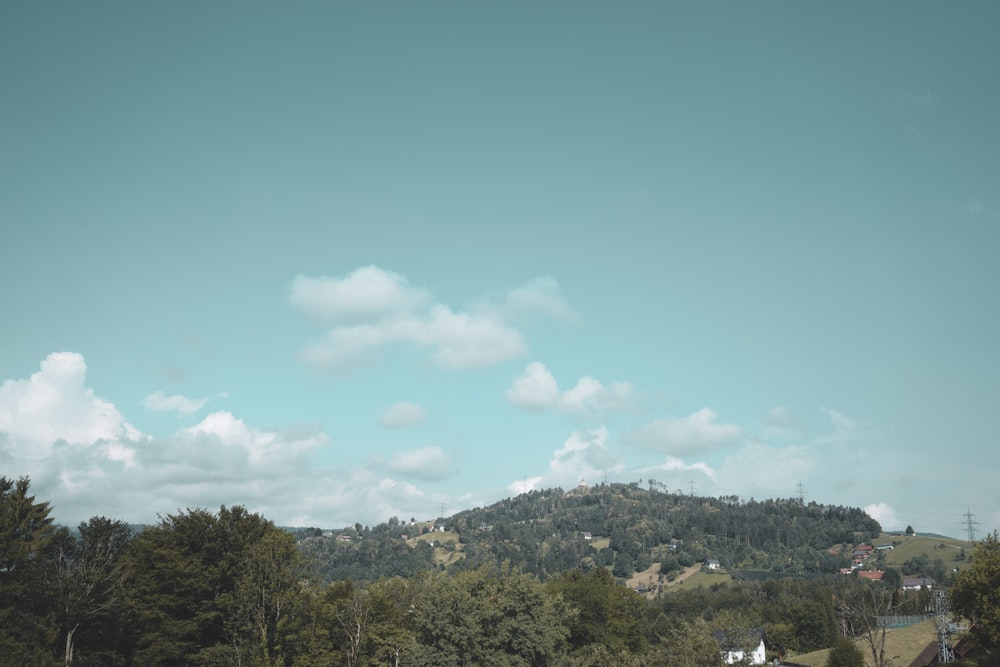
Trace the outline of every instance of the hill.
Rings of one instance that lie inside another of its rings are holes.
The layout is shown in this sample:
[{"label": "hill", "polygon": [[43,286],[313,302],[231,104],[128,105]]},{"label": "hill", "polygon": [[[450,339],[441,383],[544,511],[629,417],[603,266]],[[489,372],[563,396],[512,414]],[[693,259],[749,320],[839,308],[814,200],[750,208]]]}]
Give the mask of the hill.
[{"label": "hill", "polygon": [[833,544],[854,545],[879,539],[882,534],[879,524],[859,508],[800,503],[797,499],[742,500],[734,496],[715,498],[668,493],[653,480],[646,489],[637,484],[603,484],[564,491],[558,488],[534,491],[435,520],[402,522],[395,518],[372,528],[357,525],[333,531],[310,529],[301,535],[300,545],[318,561],[323,578],[330,580],[349,578],[362,583],[386,576],[410,576],[424,569],[470,570],[481,564],[506,564],[544,580],[575,567],[605,567],[623,581],[656,565],[655,584],[667,583],[691,566],[713,560],[732,574],[755,572],[757,577],[804,576],[836,572],[850,564],[849,551],[830,551]]}]

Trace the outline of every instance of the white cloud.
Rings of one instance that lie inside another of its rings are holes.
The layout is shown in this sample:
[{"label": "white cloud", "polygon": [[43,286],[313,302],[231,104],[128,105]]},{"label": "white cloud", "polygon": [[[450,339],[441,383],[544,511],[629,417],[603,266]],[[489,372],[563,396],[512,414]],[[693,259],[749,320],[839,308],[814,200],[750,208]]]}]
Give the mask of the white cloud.
[{"label": "white cloud", "polygon": [[579,316],[569,305],[562,295],[556,280],[548,276],[543,276],[531,280],[509,292],[506,299],[506,307],[513,315],[540,313],[565,321],[574,323],[579,321]]},{"label": "white cloud", "polygon": [[434,446],[398,452],[385,462],[385,467],[394,473],[403,476],[426,481],[440,480],[446,478],[451,474],[450,468],[450,458],[440,447]]},{"label": "white cloud", "polygon": [[[808,479],[817,469],[818,463],[816,449],[799,445],[783,446],[773,446],[752,440],[727,455],[721,464],[715,467],[716,488],[722,493],[739,493],[745,496],[768,497],[790,497],[794,494],[797,483]],[[823,473],[830,473],[830,467],[825,467]]]},{"label": "white cloud", "polygon": [[553,407],[563,412],[579,417],[602,418],[607,412],[629,410],[636,404],[637,394],[630,382],[613,382],[608,386],[604,386],[600,381],[588,376],[581,377],[574,387],[564,392],[560,392],[557,382],[545,365],[539,362],[531,362],[504,395],[511,404],[526,410],[538,411]]},{"label": "white cloud", "polygon": [[626,437],[629,442],[666,452],[674,455],[709,452],[738,442],[743,436],[742,429],[738,425],[717,423],[718,414],[706,407],[682,418],[661,418],[641,426]]},{"label": "white cloud", "polygon": [[505,394],[508,401],[518,407],[529,410],[537,411],[553,406],[559,398],[559,391],[556,381],[545,365],[539,362],[532,362],[527,366],[522,374],[514,380],[512,385]]},{"label": "white cloud", "polygon": [[636,401],[636,393],[630,382],[613,382],[609,385],[605,386],[597,380],[588,376],[581,377],[575,386],[562,394],[559,403],[559,408],[564,411],[577,416],[594,416],[599,417],[611,411],[623,411],[631,409]]},{"label": "white cloud", "polygon": [[293,305],[317,319],[337,322],[361,320],[414,313],[424,307],[430,300],[430,295],[425,289],[412,287],[404,276],[371,265],[355,270],[343,278],[323,276],[313,277],[299,275],[293,281],[290,292],[290,300]]},{"label": "white cloud", "polygon": [[178,394],[169,396],[159,390],[144,398],[143,405],[147,409],[160,412],[174,411],[182,415],[188,415],[199,411],[210,401],[216,398],[226,397],[226,393],[221,393],[214,396],[192,399]]},{"label": "white cloud", "polygon": [[292,283],[291,302],[314,316],[336,323],[324,338],[303,348],[299,359],[317,370],[334,373],[354,370],[376,363],[378,349],[390,344],[406,344],[430,349],[432,362],[452,370],[487,366],[522,356],[527,348],[521,333],[509,324],[503,312],[472,307],[469,312],[455,311],[442,304],[427,305],[430,299],[427,291],[410,288],[404,277],[370,266],[356,271],[343,279],[325,277],[316,279],[300,276]]},{"label": "white cloud", "polygon": [[405,428],[416,425],[424,421],[426,417],[426,411],[416,403],[404,401],[395,404],[383,410],[379,417],[379,422],[384,428],[397,429]]},{"label": "white cloud", "polygon": [[686,464],[683,459],[671,456],[667,456],[663,464],[651,467],[648,471],[657,470],[667,472],[699,472],[711,479],[715,479],[716,473],[706,462],[697,462],[690,464]]},{"label": "white cloud", "polygon": [[520,480],[516,480],[507,486],[507,490],[515,494],[523,494],[538,488],[538,485],[545,479],[541,476],[536,476],[532,477],[526,477]]},{"label": "white cloud", "polygon": [[112,403],[94,395],[93,391],[85,386],[86,364],[82,355],[70,352],[51,353],[40,365],[40,370],[26,380],[7,380],[0,387],[0,432],[6,432],[10,452],[14,457],[42,460],[50,454],[55,441],[63,441],[72,446],[85,447],[101,443],[122,443],[122,447],[142,440],[146,437],[125,420]]},{"label": "white cloud", "polygon": [[899,518],[895,509],[890,505],[884,502],[879,502],[868,505],[864,508],[865,512],[877,521],[882,526],[883,530],[899,530],[903,528],[903,523]]},{"label": "white cloud", "polygon": [[623,465],[607,447],[608,430],[603,426],[597,428],[574,431],[559,450],[555,451],[549,463],[549,473],[544,480],[545,486],[560,486],[564,488],[573,488],[583,479],[591,478],[591,482],[600,477],[607,471],[619,471],[623,469]]}]

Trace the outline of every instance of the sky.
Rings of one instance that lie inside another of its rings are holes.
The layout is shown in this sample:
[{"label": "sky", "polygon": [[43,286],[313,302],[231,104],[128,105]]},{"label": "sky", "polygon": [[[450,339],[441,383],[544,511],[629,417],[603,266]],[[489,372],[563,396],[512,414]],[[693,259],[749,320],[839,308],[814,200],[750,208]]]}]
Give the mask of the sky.
[{"label": "sky", "polygon": [[102,515],[144,524],[187,508],[243,505],[283,525],[333,527],[445,516],[533,489],[653,480],[687,494],[805,500],[865,508],[886,527],[965,536],[971,518],[978,537],[1000,527],[998,404],[1000,397],[1000,47],[997,2],[757,3],[685,2],[219,2],[0,3],[0,476],[31,478],[31,489],[65,525]]}]

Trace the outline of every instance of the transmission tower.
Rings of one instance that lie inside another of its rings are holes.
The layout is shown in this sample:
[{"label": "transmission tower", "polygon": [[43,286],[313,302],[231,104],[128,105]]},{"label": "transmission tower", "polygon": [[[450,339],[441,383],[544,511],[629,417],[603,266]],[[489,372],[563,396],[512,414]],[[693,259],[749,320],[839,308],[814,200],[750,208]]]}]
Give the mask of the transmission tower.
[{"label": "transmission tower", "polygon": [[970,544],[975,542],[975,527],[979,522],[973,520],[974,514],[971,513],[971,509],[967,506],[967,512],[963,515],[965,520],[962,522],[965,526]]},{"label": "transmission tower", "polygon": [[689,480],[689,496],[693,497],[695,494],[696,489],[695,484],[692,479],[690,482]]},{"label": "transmission tower", "polygon": [[801,481],[797,483],[798,499],[800,504],[804,506],[805,502],[804,503],[805,495],[805,487]]},{"label": "transmission tower", "polygon": [[935,619],[938,642],[938,664],[952,663],[955,659],[955,654],[950,639],[954,633],[968,631],[968,626],[964,624],[957,624],[950,617],[947,600],[947,594],[945,590],[937,589],[935,593]]}]

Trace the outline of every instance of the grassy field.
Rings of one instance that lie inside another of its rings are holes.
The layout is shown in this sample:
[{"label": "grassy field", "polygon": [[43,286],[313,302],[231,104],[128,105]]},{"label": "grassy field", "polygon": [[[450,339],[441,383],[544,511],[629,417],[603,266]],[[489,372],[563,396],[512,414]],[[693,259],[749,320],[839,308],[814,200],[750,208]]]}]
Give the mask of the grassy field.
[{"label": "grassy field", "polygon": [[[465,557],[462,547],[458,542],[458,534],[452,531],[445,531],[443,532],[430,532],[419,535],[409,539],[408,543],[412,545],[422,542],[433,542],[435,546],[433,556],[435,565],[449,565]],[[449,544],[454,545],[454,550],[445,549],[443,545]]]},{"label": "grassy field", "polygon": [[[926,537],[918,535],[913,536],[882,534],[878,540],[874,541],[875,545],[882,544],[893,544],[895,549],[882,552],[882,567],[890,567],[901,569],[903,564],[910,559],[924,554],[931,560],[940,559],[948,569],[955,568],[961,570],[969,566],[968,557],[972,555],[973,550],[967,541],[944,537]],[[967,559],[963,561],[955,561],[956,557],[964,547]],[[913,574],[903,571],[904,575]]]},{"label": "grassy field", "polygon": [[[936,641],[936,632],[933,618],[910,627],[888,630],[886,637],[886,653],[893,660],[890,664],[900,667],[904,667],[912,662],[929,643]],[[794,656],[785,656],[789,661],[814,667],[823,667],[826,663],[830,649],[823,650]],[[869,647],[858,640],[857,646],[866,656],[866,665],[873,665]]]}]

